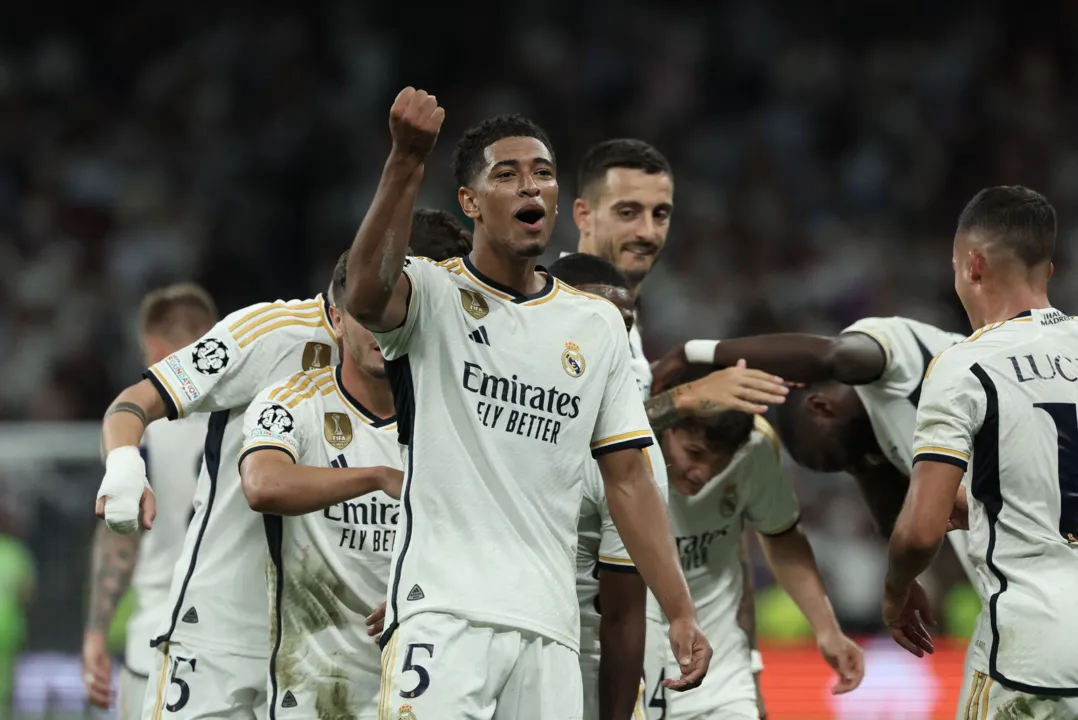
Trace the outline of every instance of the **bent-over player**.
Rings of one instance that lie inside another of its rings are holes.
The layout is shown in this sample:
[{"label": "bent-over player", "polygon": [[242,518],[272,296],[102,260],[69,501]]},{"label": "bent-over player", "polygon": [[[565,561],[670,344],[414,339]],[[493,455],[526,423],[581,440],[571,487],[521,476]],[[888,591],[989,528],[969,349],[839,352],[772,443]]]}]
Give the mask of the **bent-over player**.
[{"label": "bent-over player", "polygon": [[928,372],[919,406],[910,491],[891,537],[883,616],[898,644],[920,657],[934,648],[924,624],[931,618],[925,593],[916,579],[931,563],[947,530],[957,491],[962,496],[958,506],[968,503],[969,554],[978,575],[982,609],[967,651],[965,678],[957,718],[1078,718],[1078,650],[1073,603],[1078,590],[1078,375],[1078,322],[1050,306],[1047,294],[1056,237],[1056,214],[1044,196],[1020,186],[983,189],[970,201],[959,218],[953,250],[956,290],[976,333],[939,355]]}]

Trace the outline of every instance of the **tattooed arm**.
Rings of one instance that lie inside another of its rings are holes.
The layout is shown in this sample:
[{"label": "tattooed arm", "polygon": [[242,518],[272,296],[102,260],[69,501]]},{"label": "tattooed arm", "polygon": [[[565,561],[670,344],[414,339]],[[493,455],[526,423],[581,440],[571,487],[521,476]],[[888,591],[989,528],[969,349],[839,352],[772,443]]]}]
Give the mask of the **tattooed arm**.
[{"label": "tattooed arm", "polygon": [[91,588],[89,610],[84,635],[82,653],[84,682],[89,699],[94,706],[105,709],[110,706],[111,658],[108,652],[107,634],[119,604],[130,584],[138,553],[139,533],[121,534],[108,531],[104,523],[99,523],[93,541],[91,569]]},{"label": "tattooed arm", "polygon": [[781,378],[757,370],[745,368],[742,362],[738,366],[714,372],[701,379],[661,392],[648,400],[645,404],[650,424],[655,433],[661,433],[687,418],[705,419],[730,410],[752,413],[764,413],[768,404],[782,404],[788,391]]}]

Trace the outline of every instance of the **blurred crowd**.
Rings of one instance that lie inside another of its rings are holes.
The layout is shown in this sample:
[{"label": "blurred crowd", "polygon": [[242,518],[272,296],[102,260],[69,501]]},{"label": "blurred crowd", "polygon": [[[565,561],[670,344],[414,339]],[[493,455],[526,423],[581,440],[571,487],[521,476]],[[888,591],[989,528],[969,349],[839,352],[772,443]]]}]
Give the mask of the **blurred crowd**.
[{"label": "blurred crowd", "polygon": [[[0,360],[0,420],[94,420],[142,368],[133,329],[138,300],[145,291],[169,281],[194,278],[207,286],[225,313],[259,300],[308,296],[324,288],[334,259],[349,242],[368,204],[388,149],[387,110],[398,88],[411,83],[436,93],[449,115],[423,187],[423,204],[457,210],[448,157],[463,129],[489,115],[516,110],[546,127],[558,153],[562,194],[554,251],[573,248],[574,166],[590,144],[616,135],[645,138],[666,153],[675,169],[676,207],[669,246],[643,291],[642,326],[649,355],[660,356],[674,341],[784,330],[832,333],[861,316],[903,314],[963,333],[968,325],[953,295],[949,244],[958,212],[973,193],[990,184],[1026,184],[1045,193],[1060,212],[1060,239],[1053,301],[1064,310],[1078,305],[1078,286],[1067,277],[1078,245],[1078,92],[1078,3],[880,1],[876,3],[717,0],[708,4],[605,0],[486,6],[474,17],[452,4],[426,8],[333,0],[312,0],[288,11],[260,4],[144,3],[111,10],[87,5],[50,20],[24,4],[0,30]],[[872,628],[883,566],[860,500],[844,479],[798,477],[810,532],[842,616]]]}]

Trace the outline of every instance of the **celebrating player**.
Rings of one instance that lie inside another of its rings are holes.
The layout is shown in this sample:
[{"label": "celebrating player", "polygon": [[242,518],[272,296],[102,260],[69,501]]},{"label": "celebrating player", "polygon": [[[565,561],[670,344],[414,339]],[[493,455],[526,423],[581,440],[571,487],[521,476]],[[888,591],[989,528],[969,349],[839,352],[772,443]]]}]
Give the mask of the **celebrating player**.
[{"label": "celebrating player", "polygon": [[[577,590],[580,607],[580,662],[583,690],[585,720],[635,717],[641,720],[644,716],[641,689],[641,675],[645,658],[647,588],[637,572],[611,519],[598,466],[589,462],[584,479],[584,497],[579,522],[579,539],[577,549]],[[593,255],[578,253],[563,256],[550,265],[549,273],[566,284],[610,301],[619,309],[627,329],[633,328],[634,306],[626,277],[609,262]],[[658,448],[650,447],[647,453],[657,485],[666,494],[666,467]]]},{"label": "celebrating player", "polygon": [[913,471],[908,495],[892,535],[885,587],[884,618],[898,644],[920,657],[934,648],[924,624],[931,621],[926,595],[916,579],[930,564],[946,532],[958,490],[968,504],[971,558],[978,573],[982,610],[967,652],[965,680],[958,713],[966,718],[1078,718],[1078,647],[1075,643],[1073,600],[1078,592],[1078,481],[1074,470],[1078,433],[1078,325],[1073,318],[1051,307],[1047,295],[1056,235],[1056,212],[1044,197],[1028,188],[1013,186],[984,189],[971,200],[959,218],[953,249],[956,291],[976,332],[937,357],[927,375],[918,409]]},{"label": "celebrating player", "polygon": [[[151,533],[125,535],[107,532],[102,522],[94,536],[89,610],[83,642],[83,668],[88,698],[96,707],[107,708],[111,705],[111,658],[108,650],[107,635],[118,605],[130,585],[135,591],[137,604],[126,626],[126,646],[117,702],[119,720],[139,719],[148,676],[154,662],[149,643],[166,610],[172,570],[181,552],[192,506],[206,432],[205,416],[193,415],[175,423],[154,422],[145,429],[143,452],[149,478],[162,502]],[[183,283],[153,291],[143,299],[140,314],[140,340],[149,365],[153,365],[202,336],[217,321],[217,310],[209,294],[197,285]]]},{"label": "celebrating player", "polygon": [[[820,578],[809,542],[799,527],[798,501],[781,467],[778,439],[764,419],[739,412],[726,412],[710,420],[684,420],[659,436],[670,479],[670,514],[683,566],[704,631],[717,651],[710,670],[701,688],[663,698],[661,683],[648,689],[649,711],[653,717],[702,720],[706,718],[758,718],[758,689],[754,682],[750,651],[745,633],[739,631],[736,617],[743,585],[742,568],[737,556],[738,540],[746,522],[755,529],[770,566],[780,586],[791,596],[813,628],[822,655],[840,676],[834,692],[845,693],[859,686],[864,670],[862,650],[841,632]],[[698,365],[685,368],[672,379],[680,385],[702,377],[708,370]],[[649,628],[661,627],[662,617],[657,608],[650,608]],[[670,657],[666,666],[676,672]]]},{"label": "celebrating player", "polygon": [[269,591],[272,613],[269,695],[270,718],[348,717],[369,720],[377,719],[380,678],[379,648],[366,636],[364,620],[386,597],[393,540],[398,522],[400,485],[403,479],[392,396],[380,350],[369,331],[337,307],[345,292],[347,253],[337,264],[330,289],[331,317],[340,342],[340,365],[302,372],[260,394],[247,409],[241,467],[242,486],[252,509],[264,513],[271,565]]},{"label": "celebrating player", "polygon": [[582,464],[597,456],[613,517],[640,571],[672,620],[671,639],[683,673],[670,683],[680,689],[700,683],[711,653],[699,630],[670,535],[662,500],[641,449],[653,443],[631,370],[623,319],[608,302],[570,291],[535,265],[553,230],[557,204],[556,162],[544,131],[518,115],[488,120],[464,135],[454,157],[460,207],[474,221],[474,247],[468,258],[437,264],[405,257],[411,210],[445,113],[432,95],[406,87],[389,112],[393,146],[371,205],[350,252],[347,310],[375,332],[396,394],[401,437],[409,446],[402,502],[404,518],[395,551],[383,652],[384,703],[400,704],[398,714],[430,715],[451,707],[458,717],[480,714],[497,718],[580,718],[581,705],[574,551],[582,488]]}]

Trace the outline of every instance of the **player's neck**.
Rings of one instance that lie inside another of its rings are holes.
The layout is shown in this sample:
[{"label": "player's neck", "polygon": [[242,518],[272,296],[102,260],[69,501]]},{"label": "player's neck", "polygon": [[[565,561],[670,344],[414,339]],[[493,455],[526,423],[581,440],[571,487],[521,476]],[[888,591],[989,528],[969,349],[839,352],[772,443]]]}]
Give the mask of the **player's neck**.
[{"label": "player's neck", "polygon": [[531,295],[542,290],[546,282],[542,277],[536,274],[535,269],[538,262],[538,257],[525,258],[500,252],[491,242],[475,242],[469,258],[473,266],[488,279],[524,295]]},{"label": "player's neck", "polygon": [[347,393],[371,413],[381,418],[387,418],[395,415],[395,409],[392,391],[387,380],[379,378],[375,378],[360,371],[349,359],[344,358],[341,365],[341,378],[343,386]]},{"label": "player's neck", "polygon": [[971,325],[976,329],[995,323],[1009,320],[1029,310],[1051,307],[1045,290],[1025,286],[1019,288],[1015,288],[1004,294],[988,298],[978,317],[971,317]]}]

